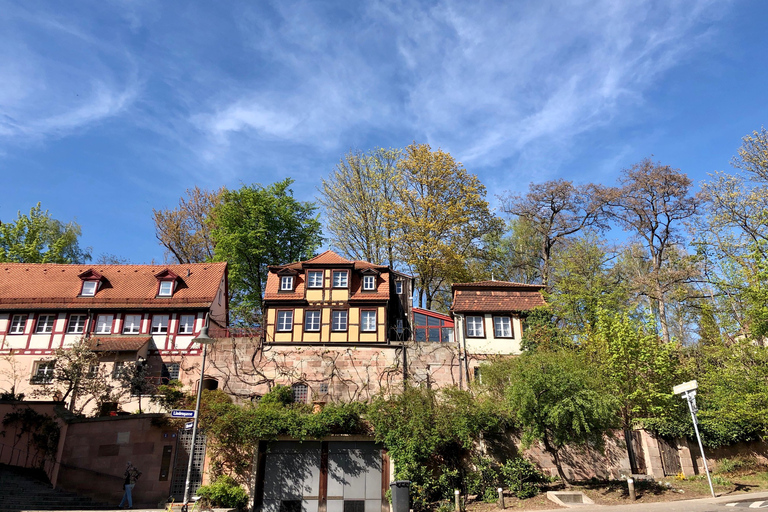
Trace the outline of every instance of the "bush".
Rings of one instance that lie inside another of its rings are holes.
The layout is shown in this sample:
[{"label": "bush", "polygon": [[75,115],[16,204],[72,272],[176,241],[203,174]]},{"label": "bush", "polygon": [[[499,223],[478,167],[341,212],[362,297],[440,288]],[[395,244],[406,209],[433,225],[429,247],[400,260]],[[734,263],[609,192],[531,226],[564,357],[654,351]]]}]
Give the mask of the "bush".
[{"label": "bush", "polygon": [[485,502],[490,503],[497,501],[498,497],[497,490],[501,485],[502,477],[499,464],[489,457],[475,457],[472,461],[472,466],[474,466],[474,471],[469,471],[466,477],[466,484],[467,494],[476,495]]},{"label": "bush", "polygon": [[724,458],[717,461],[716,470],[715,472],[719,474],[725,474],[755,469],[758,465],[757,461],[751,457],[744,457],[738,456],[731,459]]},{"label": "bush", "polygon": [[236,508],[240,510],[244,509],[247,504],[248,496],[246,492],[232,477],[224,475],[220,477],[209,485],[200,487],[196,494],[207,499],[213,507]]},{"label": "bush", "polygon": [[501,468],[501,473],[503,477],[503,482],[510,492],[520,499],[526,499],[535,496],[539,493],[539,489],[538,485],[547,479],[545,475],[539,471],[537,467],[531,462],[524,458],[519,457],[512,459],[508,459]]}]

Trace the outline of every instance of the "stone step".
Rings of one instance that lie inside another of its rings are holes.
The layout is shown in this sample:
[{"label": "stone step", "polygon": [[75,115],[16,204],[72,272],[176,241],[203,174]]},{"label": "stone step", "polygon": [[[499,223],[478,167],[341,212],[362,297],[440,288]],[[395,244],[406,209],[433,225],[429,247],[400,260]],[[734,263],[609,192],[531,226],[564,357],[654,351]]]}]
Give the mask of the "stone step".
[{"label": "stone step", "polygon": [[52,488],[50,483],[41,479],[44,475],[37,471],[0,464],[0,512],[26,510],[102,510],[115,508],[115,504],[109,505],[96,502],[88,497]]}]

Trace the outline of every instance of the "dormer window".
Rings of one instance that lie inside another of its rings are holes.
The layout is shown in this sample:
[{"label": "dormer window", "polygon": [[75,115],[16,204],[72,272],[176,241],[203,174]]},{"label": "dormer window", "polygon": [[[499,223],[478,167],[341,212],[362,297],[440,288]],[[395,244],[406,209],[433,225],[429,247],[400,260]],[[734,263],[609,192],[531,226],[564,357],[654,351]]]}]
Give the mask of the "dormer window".
[{"label": "dormer window", "polygon": [[156,274],[155,277],[159,282],[157,294],[158,297],[172,297],[176,287],[177,281],[179,280],[179,276],[170,270],[165,268],[164,270]]},{"label": "dormer window", "polygon": [[293,276],[282,276],[280,282],[280,290],[283,291],[293,291]]},{"label": "dormer window", "polygon": [[363,291],[374,291],[376,288],[376,275],[363,275]]},{"label": "dormer window", "polygon": [[98,285],[98,281],[84,281],[82,287],[81,296],[94,296],[97,290]]},{"label": "dormer window", "polygon": [[100,286],[100,284],[103,278],[101,274],[92,269],[85,271],[77,276],[83,281],[81,289],[80,296],[85,297],[91,297],[95,296]]},{"label": "dormer window", "polygon": [[158,296],[170,297],[173,293],[173,289],[174,281],[161,281],[159,287]]}]

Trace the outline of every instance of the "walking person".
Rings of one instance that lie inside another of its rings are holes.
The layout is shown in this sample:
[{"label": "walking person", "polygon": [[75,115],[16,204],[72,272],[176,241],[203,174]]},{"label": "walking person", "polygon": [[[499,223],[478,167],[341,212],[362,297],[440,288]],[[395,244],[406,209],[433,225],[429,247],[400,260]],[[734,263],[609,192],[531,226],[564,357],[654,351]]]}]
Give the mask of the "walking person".
[{"label": "walking person", "polygon": [[128,460],[124,475],[124,494],[118,508],[123,508],[125,502],[127,504],[127,508],[131,509],[133,505],[132,496],[132,492],[136,482],[142,473]]}]

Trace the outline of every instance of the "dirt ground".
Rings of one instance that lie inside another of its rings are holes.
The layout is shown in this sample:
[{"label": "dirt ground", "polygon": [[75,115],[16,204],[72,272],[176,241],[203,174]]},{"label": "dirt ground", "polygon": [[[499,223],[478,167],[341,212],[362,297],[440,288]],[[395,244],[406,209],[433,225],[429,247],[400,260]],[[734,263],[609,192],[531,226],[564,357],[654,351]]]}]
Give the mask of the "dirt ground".
[{"label": "dirt ground", "polygon": [[[646,503],[672,501],[707,497],[711,496],[706,476],[701,475],[688,479],[681,479],[670,477],[656,481],[635,481],[637,501],[630,501],[626,481],[606,481],[583,482],[573,485],[571,490],[582,491],[597,504],[608,505],[617,505],[635,503]],[[741,496],[750,492],[768,491],[768,467],[736,473],[711,475],[716,496]],[[546,498],[546,490],[563,490],[563,485],[554,484],[543,488],[541,494],[533,498],[522,500],[505,494],[505,508],[513,510],[537,510],[556,509],[560,507]],[[468,512],[494,512],[499,509],[496,503],[484,503],[480,501],[469,501],[466,508]]]}]

